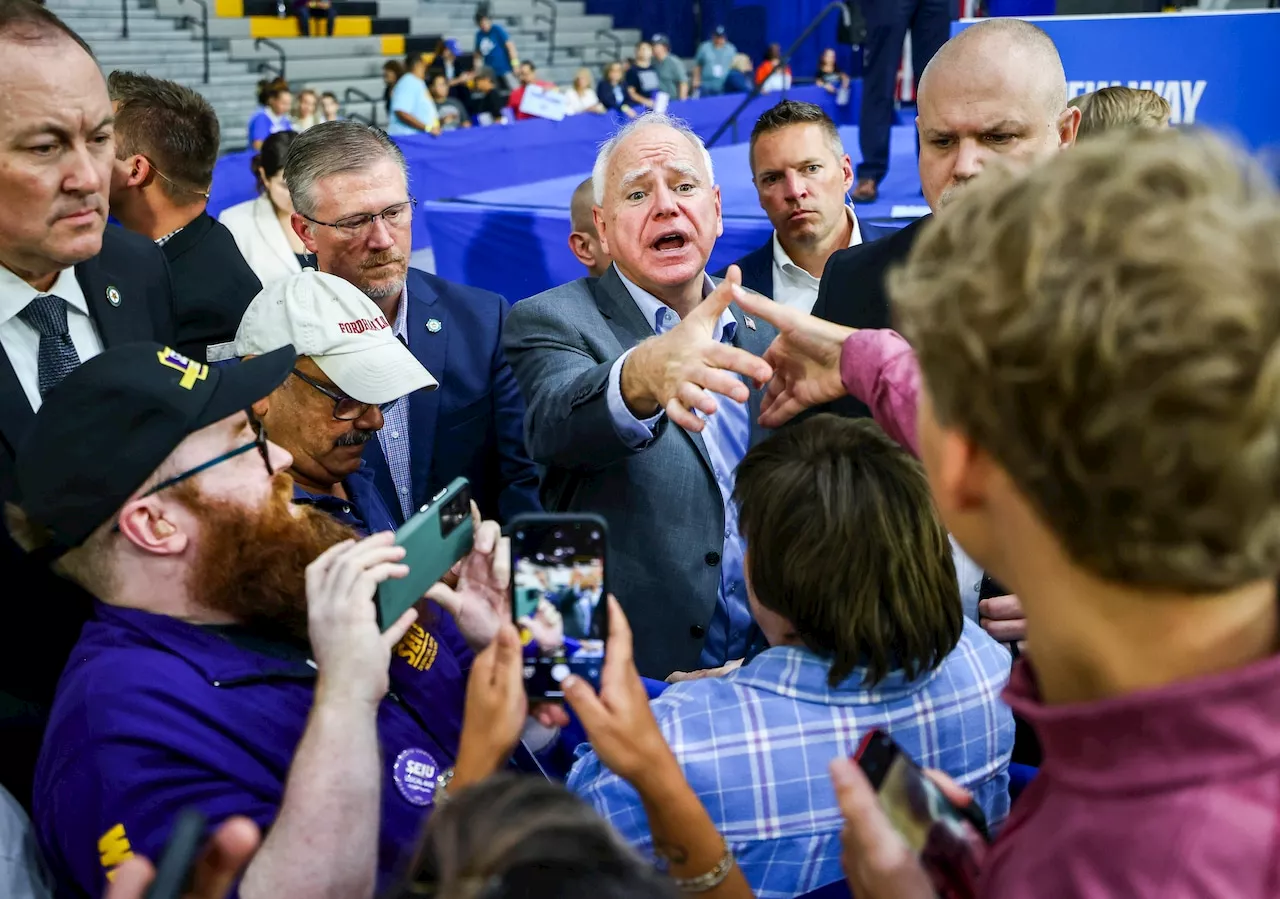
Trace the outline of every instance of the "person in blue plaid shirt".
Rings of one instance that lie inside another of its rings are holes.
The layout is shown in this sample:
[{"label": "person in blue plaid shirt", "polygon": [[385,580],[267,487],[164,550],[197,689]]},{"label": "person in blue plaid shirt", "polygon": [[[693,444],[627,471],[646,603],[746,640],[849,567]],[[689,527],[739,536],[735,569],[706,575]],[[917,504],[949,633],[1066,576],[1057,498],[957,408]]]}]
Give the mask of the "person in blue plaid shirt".
[{"label": "person in blue plaid shirt", "polygon": [[[936,517],[921,465],[871,422],[821,415],[778,432],[749,451],[738,468],[735,494],[747,547],[745,568],[750,609],[772,646],[732,673],[674,684],[651,707],[684,772],[760,899],[791,897],[842,878],[840,833],[843,823],[827,768],[832,759],[854,753],[862,736],[875,727],[885,729],[918,764],[942,770],[971,791],[994,828],[1006,817],[1009,805],[1007,768],[1015,735],[1012,714],[999,697],[1010,673],[1010,653],[963,615],[949,540]],[[646,817],[636,792],[605,767],[589,747],[582,747],[567,784],[587,800],[633,845],[652,854]]]}]

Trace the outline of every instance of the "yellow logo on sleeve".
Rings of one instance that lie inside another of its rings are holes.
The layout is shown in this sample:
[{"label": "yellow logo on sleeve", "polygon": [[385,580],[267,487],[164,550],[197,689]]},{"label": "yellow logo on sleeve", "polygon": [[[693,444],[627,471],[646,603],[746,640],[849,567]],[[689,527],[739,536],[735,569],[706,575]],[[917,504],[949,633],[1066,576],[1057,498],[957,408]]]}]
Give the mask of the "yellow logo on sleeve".
[{"label": "yellow logo on sleeve", "polygon": [[117,824],[104,833],[98,842],[98,851],[101,864],[105,871],[107,880],[112,881],[118,867],[134,855],[123,824]]},{"label": "yellow logo on sleeve", "polygon": [[190,359],[170,348],[166,347],[156,353],[161,364],[183,373],[183,376],[178,385],[190,391],[198,380],[205,380],[208,376],[209,371],[208,366]]},{"label": "yellow logo on sleeve", "polygon": [[395,654],[404,659],[414,668],[420,671],[427,671],[434,662],[438,652],[438,645],[434,637],[428,633],[417,623],[411,625],[403,640],[396,646]]}]

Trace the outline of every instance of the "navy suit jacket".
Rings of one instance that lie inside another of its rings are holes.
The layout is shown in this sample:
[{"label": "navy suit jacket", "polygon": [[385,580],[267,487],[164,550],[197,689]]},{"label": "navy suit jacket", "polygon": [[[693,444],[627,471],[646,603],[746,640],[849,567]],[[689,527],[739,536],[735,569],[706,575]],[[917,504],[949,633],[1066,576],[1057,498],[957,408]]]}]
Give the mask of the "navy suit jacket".
[{"label": "navy suit jacket", "polygon": [[[523,429],[525,406],[501,344],[509,303],[498,294],[453,283],[412,268],[407,277],[407,333],[409,349],[440,383],[436,391],[417,391],[409,397],[411,487],[414,508],[420,508],[457,476],[468,478],[473,496],[485,518],[506,522],[518,514],[543,511],[538,498],[539,473],[524,448]],[[402,523],[401,508],[379,439],[368,442],[363,456],[374,471],[375,483],[398,522]]]},{"label": "navy suit jacket", "polygon": [[[773,232],[764,245],[742,257],[734,263],[741,268],[743,286],[766,297],[773,298]],[[875,226],[860,220],[858,222],[863,244],[869,243],[889,234],[892,230]],[[713,277],[723,278],[727,272],[727,268],[717,273]]]}]

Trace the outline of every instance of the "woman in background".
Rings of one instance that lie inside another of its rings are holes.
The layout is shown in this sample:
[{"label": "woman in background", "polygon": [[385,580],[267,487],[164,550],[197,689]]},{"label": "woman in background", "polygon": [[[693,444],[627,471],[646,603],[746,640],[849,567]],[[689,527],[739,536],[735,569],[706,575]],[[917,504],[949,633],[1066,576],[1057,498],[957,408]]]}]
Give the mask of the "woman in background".
[{"label": "woman in background", "polygon": [[382,72],[385,87],[384,94],[384,102],[387,114],[390,115],[391,103],[391,96],[395,86],[405,71],[403,63],[393,59],[383,63]]},{"label": "woman in background", "polygon": [[725,79],[723,90],[724,94],[735,94],[746,93],[751,90],[752,68],[751,58],[744,53],[739,53],[734,56],[730,66],[730,70]]},{"label": "woman in background", "polygon": [[780,44],[774,43],[769,45],[762,62],[755,72],[755,82],[761,86],[761,93],[768,93],[788,89],[791,85],[791,69],[781,65],[782,59]]},{"label": "woman in background", "polygon": [[324,120],[318,113],[319,99],[317,93],[313,90],[308,88],[301,91],[298,95],[294,106],[292,123],[294,131],[301,132]]},{"label": "woman in background", "polygon": [[584,67],[576,73],[572,87],[565,92],[567,114],[574,115],[588,112],[602,115],[606,110],[596,91],[591,85],[592,76],[589,70]]},{"label": "woman in background", "polygon": [[269,135],[251,164],[257,181],[259,196],[255,199],[230,207],[221,213],[219,220],[231,233],[241,253],[264,287],[301,272],[304,267],[314,267],[315,261],[292,228],[291,219],[294,209],[284,178],[283,171],[288,152],[297,135],[294,131]]},{"label": "woman in background", "polygon": [[606,110],[616,110],[621,112],[629,118],[635,118],[638,112],[628,104],[623,79],[623,66],[621,62],[615,61],[606,64],[603,72],[604,76],[599,83],[596,91],[598,99]]},{"label": "woman in background", "polygon": [[287,81],[279,79],[259,82],[258,100],[261,107],[249,123],[248,128],[249,145],[256,150],[260,150],[266,138],[273,134],[293,130],[289,115],[293,102]]},{"label": "woman in background", "polygon": [[815,80],[816,84],[831,94],[836,94],[841,90],[847,88],[850,82],[849,76],[845,73],[838,70],[836,52],[834,48],[826,48],[821,55]]}]

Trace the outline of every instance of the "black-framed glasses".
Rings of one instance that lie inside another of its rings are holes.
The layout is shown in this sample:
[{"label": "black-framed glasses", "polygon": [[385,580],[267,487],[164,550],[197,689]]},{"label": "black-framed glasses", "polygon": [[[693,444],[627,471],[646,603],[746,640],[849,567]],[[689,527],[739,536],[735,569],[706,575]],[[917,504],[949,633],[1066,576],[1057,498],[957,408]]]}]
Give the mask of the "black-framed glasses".
[{"label": "black-framed glasses", "polygon": [[365,236],[376,220],[380,219],[390,228],[396,228],[408,224],[411,220],[413,210],[418,202],[411,196],[408,200],[388,207],[378,213],[361,213],[347,216],[335,222],[323,222],[300,213],[305,220],[317,225],[333,228],[343,235],[352,238]]},{"label": "black-framed glasses", "polygon": [[[373,404],[362,402],[334,390],[294,368],[293,374],[318,391],[334,401],[333,418],[340,421],[353,421],[362,417]],[[384,413],[390,409],[398,400],[393,400],[378,405],[379,410]]]}]

